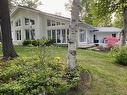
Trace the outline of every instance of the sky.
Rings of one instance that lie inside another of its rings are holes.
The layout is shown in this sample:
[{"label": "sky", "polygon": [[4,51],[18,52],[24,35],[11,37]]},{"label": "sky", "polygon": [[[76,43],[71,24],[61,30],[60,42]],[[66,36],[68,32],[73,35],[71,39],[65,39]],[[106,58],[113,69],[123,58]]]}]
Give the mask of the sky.
[{"label": "sky", "polygon": [[65,9],[65,3],[69,2],[69,0],[40,0],[42,3],[42,5],[38,7],[38,9],[44,12],[46,12],[54,14],[56,13],[62,15],[60,16],[70,17],[70,12]]}]

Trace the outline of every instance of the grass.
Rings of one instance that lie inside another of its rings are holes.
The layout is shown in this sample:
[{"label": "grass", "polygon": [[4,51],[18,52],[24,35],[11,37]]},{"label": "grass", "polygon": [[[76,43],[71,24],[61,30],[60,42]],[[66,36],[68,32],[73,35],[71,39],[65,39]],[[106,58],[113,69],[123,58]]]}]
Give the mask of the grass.
[{"label": "grass", "polygon": [[[91,51],[80,49],[78,49],[77,52],[77,60],[78,64],[90,71],[92,76],[92,81],[91,88],[87,91],[85,95],[127,95],[127,67],[125,66],[123,66],[117,65],[113,63],[113,59],[110,55],[109,53],[105,53],[99,52]],[[25,60],[31,61],[36,61],[39,57],[40,49],[37,48],[39,47],[30,47],[16,46],[16,50],[21,58]],[[67,61],[67,48],[61,47],[49,47],[49,48],[45,50],[48,52],[48,56],[51,55],[55,57],[60,57],[63,63],[66,63]]]}]

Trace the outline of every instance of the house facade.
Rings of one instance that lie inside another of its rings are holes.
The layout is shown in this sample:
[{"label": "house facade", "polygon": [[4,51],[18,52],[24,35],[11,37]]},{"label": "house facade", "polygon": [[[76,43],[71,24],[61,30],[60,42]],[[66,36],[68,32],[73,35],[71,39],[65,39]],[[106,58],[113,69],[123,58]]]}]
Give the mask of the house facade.
[{"label": "house facade", "polygon": [[[52,39],[56,40],[56,44],[67,44],[68,42],[69,34],[69,30],[70,18],[68,18],[56,15],[43,12],[30,8],[19,6],[18,7],[17,6],[13,12],[12,11],[11,18],[12,34],[13,42],[14,44],[19,45],[25,40],[32,40],[46,38],[50,40],[51,39]],[[122,31],[119,29],[115,29],[118,31],[114,31],[112,28],[112,31],[105,31],[104,29],[103,33],[100,28],[94,28],[94,27],[90,25],[85,23],[79,22],[78,27],[79,27],[77,35],[78,39],[78,46],[82,45],[91,44],[89,43],[94,43],[99,42],[97,43],[102,43],[105,36],[109,35],[113,35],[119,36],[119,33]],[[109,28],[108,30],[110,30]]]},{"label": "house facade", "polygon": [[[25,40],[32,40],[45,38],[50,39],[54,39],[56,40],[56,44],[67,44],[68,42],[69,34],[69,30],[70,18],[68,18],[51,14],[43,12],[42,12],[38,10],[33,9],[20,6],[19,6],[12,12],[11,17],[12,35],[14,45],[15,44],[23,44],[21,43]],[[85,24],[84,24],[80,22],[79,25],[79,30],[77,34],[78,40],[78,44],[84,44],[88,43],[89,40],[87,36],[89,35],[89,30],[90,32],[93,28],[94,29],[91,25]]]}]

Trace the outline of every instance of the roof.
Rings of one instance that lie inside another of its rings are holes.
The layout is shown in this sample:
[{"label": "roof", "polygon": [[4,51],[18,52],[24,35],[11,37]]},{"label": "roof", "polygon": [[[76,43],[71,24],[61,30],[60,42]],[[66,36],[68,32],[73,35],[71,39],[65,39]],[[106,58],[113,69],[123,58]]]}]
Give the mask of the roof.
[{"label": "roof", "polygon": [[20,5],[16,7],[11,14],[11,18],[19,9],[24,9],[30,11],[36,12],[41,14],[46,15],[53,17],[55,17],[66,20],[70,21],[70,18],[69,18],[62,16],[57,15],[49,13],[43,12],[39,10],[32,8],[30,8],[26,6],[20,6]]},{"label": "roof", "polygon": [[93,27],[93,26],[86,23],[79,22],[78,25],[80,27],[86,28],[93,31],[93,30],[97,29]]},{"label": "roof", "polygon": [[98,33],[103,32],[114,32],[112,33],[116,32],[117,33],[122,31],[122,29],[114,27],[96,27],[96,29],[92,32],[100,32]]},{"label": "roof", "polygon": [[[44,12],[41,11],[36,9],[27,7],[25,6],[20,6],[20,5],[16,7],[11,14],[11,18],[19,9],[24,9],[29,11],[36,12],[40,14],[49,16],[62,19],[70,22],[71,18],[69,18],[62,16],[57,15]],[[86,28],[90,30],[94,30],[95,28],[93,26],[83,22],[79,22],[78,26],[81,27]]]}]

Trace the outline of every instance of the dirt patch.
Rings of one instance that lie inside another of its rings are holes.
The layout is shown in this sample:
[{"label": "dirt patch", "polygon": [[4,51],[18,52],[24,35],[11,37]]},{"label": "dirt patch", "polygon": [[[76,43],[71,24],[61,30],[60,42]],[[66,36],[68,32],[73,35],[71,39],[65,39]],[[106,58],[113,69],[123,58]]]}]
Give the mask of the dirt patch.
[{"label": "dirt patch", "polygon": [[78,87],[72,88],[68,94],[69,95],[76,95],[81,94],[79,95],[84,95],[85,93],[86,92],[90,89],[91,85],[92,78],[90,73],[88,72],[84,72],[80,74],[80,83]]}]

